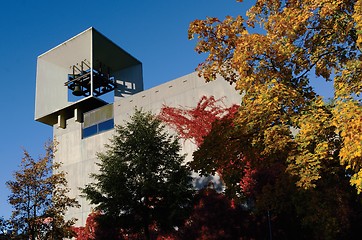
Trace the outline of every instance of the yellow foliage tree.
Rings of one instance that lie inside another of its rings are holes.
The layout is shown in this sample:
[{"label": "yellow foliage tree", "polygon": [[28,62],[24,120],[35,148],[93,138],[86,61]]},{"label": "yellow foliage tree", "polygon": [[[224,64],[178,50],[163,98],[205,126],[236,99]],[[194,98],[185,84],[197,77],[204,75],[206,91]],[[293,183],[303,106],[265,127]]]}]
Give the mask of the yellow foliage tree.
[{"label": "yellow foliage tree", "polygon": [[[287,162],[289,172],[300,177],[296,185],[306,188],[314,187],[328,161],[339,161],[351,178],[351,184],[355,186],[358,192],[362,192],[362,107],[360,94],[362,89],[362,0],[256,0],[254,5],[247,11],[246,19],[240,16],[234,17],[227,16],[223,21],[210,17],[204,20],[195,20],[190,24],[189,38],[197,38],[196,52],[208,54],[205,61],[198,66],[199,74],[210,82],[219,74],[231,83],[235,83],[236,90],[245,93],[236,123],[248,140],[260,153],[262,158],[277,157],[282,153],[288,153],[286,158],[280,160]],[[334,98],[332,104],[326,104],[313,90],[309,80],[316,78],[334,82]]]}]

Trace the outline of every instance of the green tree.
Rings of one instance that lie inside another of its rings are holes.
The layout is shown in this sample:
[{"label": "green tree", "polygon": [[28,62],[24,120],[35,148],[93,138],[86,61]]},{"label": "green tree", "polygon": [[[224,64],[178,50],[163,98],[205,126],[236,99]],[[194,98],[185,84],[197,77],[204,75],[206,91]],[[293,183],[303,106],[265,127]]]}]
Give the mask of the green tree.
[{"label": "green tree", "polygon": [[185,218],[191,205],[192,196],[193,192],[191,182],[190,172],[187,166],[183,165],[184,157],[179,154],[180,148],[177,138],[168,134],[160,120],[151,114],[136,110],[130,121],[121,126],[116,126],[116,133],[111,140],[110,144],[106,145],[106,152],[97,154],[100,160],[99,167],[99,172],[91,175],[96,181],[88,185],[82,190],[88,200],[104,213],[99,219],[99,223],[102,224],[102,218],[109,222],[115,223],[115,227],[131,234],[138,233],[143,233],[146,239],[150,239],[150,228],[155,226],[161,231],[168,231],[181,224]]},{"label": "green tree", "polygon": [[68,197],[67,194],[69,191],[64,171],[60,171],[61,164],[54,161],[55,146],[52,142],[45,145],[45,155],[36,160],[32,158],[28,152],[24,149],[24,156],[22,159],[19,170],[14,173],[14,180],[6,183],[11,192],[8,200],[14,209],[10,222],[16,234],[22,239],[60,239],[72,235],[71,227],[74,223],[76,219],[65,220],[64,215],[68,208],[73,207],[79,207],[78,202],[73,198]]}]

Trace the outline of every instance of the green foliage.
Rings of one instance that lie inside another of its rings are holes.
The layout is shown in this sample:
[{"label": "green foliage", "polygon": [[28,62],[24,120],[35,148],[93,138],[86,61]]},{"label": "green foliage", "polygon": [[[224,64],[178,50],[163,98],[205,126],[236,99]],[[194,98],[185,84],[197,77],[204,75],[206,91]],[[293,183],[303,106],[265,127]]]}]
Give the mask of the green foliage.
[{"label": "green foliage", "polygon": [[120,229],[134,233],[143,232],[148,239],[150,226],[154,224],[162,231],[167,231],[180,224],[187,215],[193,194],[189,168],[182,164],[184,157],[179,154],[180,146],[177,139],[166,133],[161,121],[151,114],[136,110],[130,121],[123,126],[116,126],[116,133],[111,140],[110,144],[106,145],[106,152],[98,154],[99,162],[99,172],[91,175],[95,182],[87,185],[82,191],[88,200],[104,213],[99,219],[108,219],[108,224],[111,220]]},{"label": "green foliage", "polygon": [[45,156],[41,157],[37,160],[33,159],[25,149],[24,154],[19,170],[14,173],[15,180],[7,182],[7,186],[12,191],[9,197],[9,201],[13,208],[12,217],[10,222],[15,233],[20,236],[27,239],[58,239],[71,236],[72,232],[70,228],[74,223],[75,219],[65,220],[64,215],[68,208],[73,207],[79,207],[78,202],[73,198],[71,198],[66,195],[69,191],[67,187],[67,183],[64,172],[60,171],[61,164],[53,161],[54,159],[55,147],[52,142],[45,145]]}]

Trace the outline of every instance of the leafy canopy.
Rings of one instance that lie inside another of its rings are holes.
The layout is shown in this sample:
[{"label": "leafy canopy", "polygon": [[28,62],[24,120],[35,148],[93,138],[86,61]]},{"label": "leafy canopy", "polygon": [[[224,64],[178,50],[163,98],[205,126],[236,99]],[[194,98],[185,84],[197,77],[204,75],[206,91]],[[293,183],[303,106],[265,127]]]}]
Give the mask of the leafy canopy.
[{"label": "leafy canopy", "polygon": [[[237,234],[247,239],[270,238],[266,231],[271,225],[273,238],[282,239],[312,239],[316,238],[331,239],[354,239],[358,236],[362,205],[361,198],[349,183],[349,178],[344,168],[340,165],[338,154],[340,147],[340,139],[335,138],[334,128],[331,124],[331,106],[315,105],[310,114],[300,119],[300,125],[313,123],[313,128],[303,128],[305,132],[300,131],[284,151],[270,152],[272,142],[267,145],[253,145],[252,138],[252,133],[246,133],[237,123],[238,115],[232,114],[225,109],[221,118],[214,120],[211,125],[207,135],[198,137],[203,139],[189,164],[192,170],[204,175],[208,175],[217,172],[225,187],[225,191],[217,198],[232,199],[233,206],[239,207],[244,206],[234,219],[232,207],[228,210],[218,206],[211,214],[207,207],[208,195],[201,194],[200,206],[196,204],[190,218],[180,230],[186,238],[201,235],[211,239],[221,239],[228,234],[229,227],[221,226],[213,220],[213,216],[222,217],[225,213],[229,218],[227,223],[234,229],[242,229]],[[178,121],[179,117],[175,115],[163,115],[163,119],[168,117],[167,122],[176,125],[176,129],[193,129],[200,125],[200,119],[212,119],[214,111],[203,111],[198,118],[190,118],[190,121]],[[304,189],[303,184],[309,180],[299,178],[290,172],[302,172],[306,176],[314,174],[315,170],[321,177],[313,182],[314,186]],[[308,168],[303,168],[303,164],[296,165],[290,164],[288,160],[289,156],[295,156],[299,162],[318,161],[317,169],[312,165]],[[171,112],[188,114],[197,110],[199,104],[194,108],[179,108],[167,107]],[[327,155],[318,154],[317,148],[328,148]],[[195,133],[181,135],[185,138],[194,137]],[[290,169],[297,166],[299,169]],[[315,144],[317,138],[319,144]],[[203,97],[200,102],[204,101]]]},{"label": "leafy canopy", "polygon": [[[362,85],[362,57],[361,53],[362,41],[362,0],[257,0],[247,13],[247,18],[227,16],[223,21],[216,18],[192,21],[189,30],[189,38],[198,37],[196,52],[208,54],[206,60],[198,66],[199,74],[211,82],[219,73],[228,81],[236,84],[236,89],[245,94],[236,122],[243,133],[249,136],[250,144],[258,150],[262,158],[274,157],[295,147],[299,151],[291,151],[287,159],[289,172],[299,177],[298,185],[304,188],[313,188],[322,175],[322,166],[331,159],[333,154],[338,154],[338,161],[351,175],[350,182],[358,191],[362,191],[362,116],[361,95]],[[328,107],[314,91],[310,83],[311,78],[333,82],[334,90],[333,104]],[[340,150],[333,149],[332,139],[340,141]],[[301,130],[297,136],[290,131],[291,127]],[[261,27],[256,32],[256,27]]]}]

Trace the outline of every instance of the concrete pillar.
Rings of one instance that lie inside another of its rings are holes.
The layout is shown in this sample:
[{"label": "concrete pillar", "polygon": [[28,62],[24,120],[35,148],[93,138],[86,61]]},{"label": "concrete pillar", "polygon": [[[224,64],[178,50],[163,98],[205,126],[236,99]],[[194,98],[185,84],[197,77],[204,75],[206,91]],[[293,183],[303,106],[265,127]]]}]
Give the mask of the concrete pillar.
[{"label": "concrete pillar", "polygon": [[75,107],[74,112],[75,121],[81,123],[83,122],[83,115],[80,109],[76,108]]},{"label": "concrete pillar", "polygon": [[58,128],[60,128],[65,129],[66,127],[66,120],[64,116],[65,115],[59,114],[58,117]]}]

